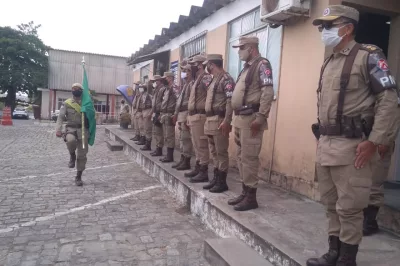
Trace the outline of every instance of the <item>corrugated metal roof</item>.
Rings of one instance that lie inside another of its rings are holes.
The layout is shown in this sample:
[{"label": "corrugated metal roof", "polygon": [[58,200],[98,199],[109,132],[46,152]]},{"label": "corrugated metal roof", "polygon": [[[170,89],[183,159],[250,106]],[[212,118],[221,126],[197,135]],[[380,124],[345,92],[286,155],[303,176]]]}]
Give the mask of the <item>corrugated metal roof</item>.
[{"label": "corrugated metal roof", "polygon": [[111,57],[121,58],[125,58],[125,59],[128,57],[120,56],[112,55],[102,54],[87,52],[77,51],[69,50],[59,49],[55,49],[51,48],[50,50],[56,51],[67,52],[74,53],[78,53],[84,55],[95,55]]},{"label": "corrugated metal roof", "polygon": [[153,53],[159,48],[163,46],[171,40],[177,37],[199,23],[212,14],[223,7],[236,0],[204,0],[202,7],[196,6],[191,6],[189,16],[180,15],[178,22],[171,22],[169,28],[163,28],[161,34],[162,35],[156,35],[153,40],[151,40],[141,48],[133,54],[131,56],[128,60],[128,65],[132,65],[135,59],[142,56]]},{"label": "corrugated metal roof", "polygon": [[70,90],[72,84],[76,82],[82,82],[83,77],[82,56],[85,58],[85,67],[87,72],[90,88],[100,94],[116,94],[116,87],[120,85],[132,85],[133,76],[132,69],[126,65],[126,57],[120,57],[110,56],[88,53],[76,52],[60,50],[49,50],[49,89],[66,90]]}]

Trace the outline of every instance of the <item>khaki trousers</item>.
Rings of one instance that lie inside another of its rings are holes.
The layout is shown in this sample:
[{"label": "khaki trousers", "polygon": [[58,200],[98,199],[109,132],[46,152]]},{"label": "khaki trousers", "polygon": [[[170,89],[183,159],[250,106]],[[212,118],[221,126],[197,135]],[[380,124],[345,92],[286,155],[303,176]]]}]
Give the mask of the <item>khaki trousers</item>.
[{"label": "khaki trousers", "polygon": [[387,179],[389,172],[390,165],[393,152],[393,148],[390,148],[388,152],[385,155],[383,159],[379,159],[378,161],[374,163],[373,167],[372,182],[369,201],[369,205],[371,205],[379,207],[383,206],[384,202],[384,183]]},{"label": "khaki trousers", "polygon": [[172,122],[172,114],[162,114],[161,117],[161,122],[163,126],[164,140],[165,145],[167,148],[171,148],[174,149],[175,147],[175,127]]},{"label": "khaki trousers", "polygon": [[264,130],[260,130],[257,135],[253,137],[251,134],[250,128],[241,128],[235,127],[235,142],[237,146],[237,161],[238,167],[242,181],[245,185],[252,188],[256,188],[258,184],[259,179],[258,174],[259,164],[260,166],[259,158],[259,154],[261,150],[262,142],[263,140]]},{"label": "khaki trousers", "polygon": [[144,110],[139,117],[138,121],[139,127],[140,135],[146,137],[146,139],[151,139],[152,135],[152,126],[151,115],[151,111],[150,109],[148,110]]},{"label": "khaki trousers", "polygon": [[65,138],[67,147],[69,151],[69,153],[74,153],[76,152],[77,159],[76,166],[77,171],[84,171],[86,166],[88,149],[88,136],[89,133],[86,129],[85,136],[85,147],[83,150],[81,134],[82,130],[77,130],[73,131],[67,129],[67,132]]},{"label": "khaki trousers", "polygon": [[155,125],[153,124],[152,130],[153,128],[152,134],[156,144],[156,147],[161,148],[163,148],[164,144],[164,140],[163,125]]},{"label": "khaki trousers", "polygon": [[206,116],[202,114],[195,114],[197,115],[188,116],[188,120],[191,134],[192,142],[195,152],[196,160],[200,162],[200,165],[208,165],[209,163],[209,156],[208,138],[204,133],[204,125],[206,121]]},{"label": "khaki trousers", "polygon": [[214,166],[215,167],[219,169],[220,171],[227,172],[229,167],[229,156],[228,152],[229,144],[229,137],[223,136],[220,132],[219,134],[213,135],[208,135],[208,138],[209,148],[212,158]]},{"label": "khaki trousers", "polygon": [[338,236],[342,242],[352,245],[358,245],[361,241],[362,237],[363,219],[363,209],[367,207],[369,198],[369,194],[372,182],[372,168],[370,164],[361,169],[357,170],[354,165],[336,166],[322,166],[317,163],[316,168],[321,198],[321,202],[325,205],[328,219],[328,232],[330,236]]},{"label": "khaki trousers", "polygon": [[185,122],[179,122],[178,125],[180,134],[179,138],[180,142],[180,148],[182,152],[182,156],[183,155],[186,157],[191,157],[193,152],[193,147],[191,138],[190,129],[186,124]]},{"label": "khaki trousers", "polygon": [[143,128],[139,127],[144,124],[142,123],[141,125],[140,120],[141,119],[142,119],[143,115],[142,117],[142,112],[136,112],[134,116],[134,129],[135,135],[141,135],[142,131],[143,133]]}]

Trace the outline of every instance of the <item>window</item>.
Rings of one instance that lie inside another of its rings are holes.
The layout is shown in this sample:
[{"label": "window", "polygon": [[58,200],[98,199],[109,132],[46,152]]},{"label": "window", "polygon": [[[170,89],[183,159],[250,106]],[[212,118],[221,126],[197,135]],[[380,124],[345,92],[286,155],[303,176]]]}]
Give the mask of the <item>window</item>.
[{"label": "window", "polygon": [[269,60],[271,64],[273,76],[275,96],[279,85],[280,59],[281,55],[282,27],[272,29],[265,23],[260,21],[260,9],[257,9],[231,22],[229,26],[228,57],[227,71],[235,78],[237,78],[243,66],[244,62],[240,61],[237,48],[233,48],[232,45],[238,44],[240,36],[257,36],[259,39],[259,50],[261,55]]},{"label": "window", "polygon": [[61,107],[67,99],[65,98],[58,98],[58,103],[57,108],[58,106],[57,110],[60,110]]},{"label": "window", "polygon": [[96,112],[105,113],[109,113],[109,106],[107,106],[107,102],[105,101],[97,101],[94,103],[94,107],[96,111]]},{"label": "window", "polygon": [[202,53],[205,53],[206,49],[206,31],[205,31],[193,37],[185,42],[180,46],[182,59],[185,58],[189,58]]},{"label": "window", "polygon": [[150,64],[149,64],[145,66],[140,69],[140,81],[142,81],[144,83],[148,81],[149,79],[150,68]]}]

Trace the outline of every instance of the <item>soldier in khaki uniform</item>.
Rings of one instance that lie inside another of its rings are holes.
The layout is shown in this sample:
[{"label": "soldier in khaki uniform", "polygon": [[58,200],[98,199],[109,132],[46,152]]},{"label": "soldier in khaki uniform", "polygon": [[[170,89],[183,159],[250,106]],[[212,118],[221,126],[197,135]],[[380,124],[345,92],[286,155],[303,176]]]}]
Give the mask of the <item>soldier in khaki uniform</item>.
[{"label": "soldier in khaki uniform", "polygon": [[134,99],[132,103],[131,110],[132,110],[131,113],[132,126],[134,130],[134,137],[130,139],[133,141],[139,141],[140,139],[140,131],[138,122],[139,120],[138,107],[139,91],[139,87],[140,83],[139,82],[135,82],[134,85],[135,85],[134,94],[135,95]]},{"label": "soldier in khaki uniform", "polygon": [[258,49],[259,39],[256,37],[240,37],[238,45],[233,47],[239,47],[239,56],[242,61],[245,61],[244,67],[237,80],[235,89],[232,96],[231,102],[235,115],[233,122],[235,141],[237,145],[237,158],[240,175],[242,179],[242,195],[228,201],[228,205],[234,205],[235,211],[243,211],[258,208],[256,196],[258,182],[259,154],[261,149],[264,131],[267,129],[267,122],[274,94],[273,88],[272,71],[270,63],[267,59],[261,57]]},{"label": "soldier in khaki uniform", "polygon": [[141,145],[145,146],[139,149],[146,151],[151,150],[152,132],[152,123],[151,119],[152,111],[152,96],[148,93],[149,87],[151,87],[153,82],[150,81],[146,83],[139,86],[139,91],[140,95],[138,101],[138,113],[140,113],[139,121],[139,125],[141,136],[140,141],[136,144]]},{"label": "soldier in khaki uniform", "polygon": [[129,105],[125,103],[125,100],[121,100],[120,118],[120,127],[126,129],[127,129],[131,121],[129,113],[130,109]]},{"label": "soldier in khaki uniform", "polygon": [[64,141],[65,141],[70,154],[69,168],[74,168],[76,163],[77,174],[75,180],[77,186],[83,186],[82,178],[82,174],[85,169],[87,160],[88,146],[88,140],[89,132],[86,126],[85,135],[85,148],[83,148],[82,137],[82,116],[80,111],[81,105],[81,97],[83,90],[82,85],[78,83],[72,84],[72,91],[73,97],[66,100],[60,110],[56,125],[56,137],[63,137],[62,126],[64,119],[66,119],[66,123],[64,135]]},{"label": "soldier in khaki uniform", "polygon": [[204,132],[208,137],[209,146],[214,164],[214,177],[208,184],[203,187],[213,193],[221,193],[229,189],[226,181],[229,165],[229,156],[228,152],[229,142],[229,135],[231,128],[231,123],[233,111],[231,105],[231,98],[235,87],[235,83],[232,77],[223,68],[223,58],[221,54],[209,54],[206,61],[203,63],[206,67],[208,73],[212,74],[214,78],[208,88],[205,108],[207,117],[204,128]]},{"label": "soldier in khaki uniform", "polygon": [[314,20],[313,24],[317,26],[322,33],[322,39],[325,45],[333,48],[333,53],[323,64],[318,92],[318,124],[313,125],[314,134],[318,139],[316,172],[318,177],[321,201],[326,206],[328,221],[329,251],[320,258],[312,258],[307,261],[307,266],[356,266],[356,258],[358,251],[358,247],[362,239],[363,219],[363,209],[367,207],[371,186],[374,161],[378,158],[377,145],[389,146],[391,126],[394,122],[397,105],[396,84],[381,49],[372,45],[360,45],[354,41],[355,33],[359,18],[359,12],[353,8],[341,5],[328,6],[320,18]]},{"label": "soldier in khaki uniform", "polygon": [[160,119],[161,106],[163,98],[165,87],[162,81],[162,77],[159,75],[154,75],[152,81],[154,81],[153,85],[154,89],[152,105],[152,116],[153,130],[152,134],[155,141],[156,146],[156,150],[150,155],[154,156],[162,156],[162,151],[164,144],[164,137],[163,128]]},{"label": "soldier in khaki uniform", "polygon": [[189,63],[191,66],[192,74],[195,80],[190,90],[188,109],[189,110],[188,123],[190,128],[193,146],[195,150],[196,160],[196,165],[194,170],[188,173],[185,173],[185,177],[191,177],[190,182],[194,183],[205,182],[209,182],[208,175],[209,154],[208,143],[208,139],[204,132],[204,126],[206,119],[205,105],[207,94],[207,89],[212,80],[212,76],[205,72],[205,67],[202,63],[206,61],[206,57],[201,55],[196,55]]},{"label": "soldier in khaki uniform", "polygon": [[174,72],[165,72],[162,80],[164,83],[165,88],[162,99],[160,121],[163,126],[164,142],[167,148],[167,155],[159,161],[166,163],[173,162],[173,154],[175,146],[175,125],[173,121],[173,116],[175,111],[176,105],[176,93],[177,89],[174,83]]},{"label": "soldier in khaki uniform", "polygon": [[181,66],[181,77],[184,81],[183,88],[178,98],[175,112],[174,119],[178,124],[179,129],[180,133],[179,140],[180,138],[180,147],[182,152],[181,156],[181,160],[176,164],[171,167],[181,171],[190,169],[190,162],[193,151],[193,147],[191,138],[190,129],[187,124],[188,108],[190,89],[194,82],[191,70],[191,66],[187,63],[185,66]]}]

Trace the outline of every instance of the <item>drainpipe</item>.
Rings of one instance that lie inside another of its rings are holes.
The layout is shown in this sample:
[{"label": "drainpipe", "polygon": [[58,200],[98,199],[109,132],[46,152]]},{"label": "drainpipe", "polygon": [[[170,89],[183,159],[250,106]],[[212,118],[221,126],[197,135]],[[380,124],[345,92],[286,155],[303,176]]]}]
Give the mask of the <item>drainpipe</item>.
[{"label": "drainpipe", "polygon": [[272,148],[270,165],[269,167],[268,182],[271,183],[272,174],[272,170],[274,158],[275,144],[276,134],[277,128],[278,106],[279,108],[279,89],[281,82],[282,65],[283,45],[284,30],[285,30],[284,26],[282,26],[281,45],[280,65],[279,78],[279,86],[277,92],[276,98],[275,124],[274,128],[273,137]]}]

